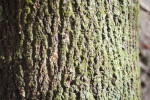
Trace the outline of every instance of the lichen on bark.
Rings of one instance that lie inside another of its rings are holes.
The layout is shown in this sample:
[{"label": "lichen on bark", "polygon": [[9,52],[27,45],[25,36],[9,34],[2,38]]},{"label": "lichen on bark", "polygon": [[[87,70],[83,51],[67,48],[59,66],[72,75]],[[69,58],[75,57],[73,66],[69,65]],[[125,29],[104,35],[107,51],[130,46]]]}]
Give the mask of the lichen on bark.
[{"label": "lichen on bark", "polygon": [[0,98],[9,100],[10,99],[20,100],[24,99],[35,100],[33,99],[48,100],[110,100],[140,100],[139,64],[138,49],[138,1],[136,0],[59,0],[27,0],[23,1],[19,0],[5,1],[7,0],[1,0],[1,5],[3,9],[3,18],[0,25],[0,72],[1,70],[0,79],[1,86],[0,89]]}]

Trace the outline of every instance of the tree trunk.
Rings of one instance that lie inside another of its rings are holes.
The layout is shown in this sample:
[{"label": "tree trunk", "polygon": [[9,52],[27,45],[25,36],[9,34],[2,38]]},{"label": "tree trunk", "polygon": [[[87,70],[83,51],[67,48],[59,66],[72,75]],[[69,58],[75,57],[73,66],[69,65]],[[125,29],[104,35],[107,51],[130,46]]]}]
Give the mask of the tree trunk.
[{"label": "tree trunk", "polygon": [[140,100],[139,62],[138,37],[138,8],[139,10],[138,0],[0,0],[0,86],[0,100],[74,100]]}]

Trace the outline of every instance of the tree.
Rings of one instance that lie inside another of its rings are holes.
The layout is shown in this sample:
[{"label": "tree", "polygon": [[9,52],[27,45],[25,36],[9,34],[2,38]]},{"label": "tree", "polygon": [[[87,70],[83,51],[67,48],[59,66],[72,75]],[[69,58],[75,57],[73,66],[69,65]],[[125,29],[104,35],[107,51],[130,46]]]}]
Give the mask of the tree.
[{"label": "tree", "polygon": [[44,100],[114,100],[140,100],[139,62],[138,37],[138,8],[139,10],[138,0],[0,0],[0,74],[0,99],[3,100]]}]

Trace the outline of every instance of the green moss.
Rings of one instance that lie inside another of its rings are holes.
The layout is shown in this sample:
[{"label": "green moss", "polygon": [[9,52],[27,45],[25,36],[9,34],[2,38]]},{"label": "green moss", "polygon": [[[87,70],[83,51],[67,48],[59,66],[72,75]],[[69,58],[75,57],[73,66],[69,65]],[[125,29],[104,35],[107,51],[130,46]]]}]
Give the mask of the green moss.
[{"label": "green moss", "polygon": [[70,97],[68,98],[71,100],[76,100],[76,94],[75,93],[71,93]]},{"label": "green moss", "polygon": [[[68,100],[69,98],[69,97],[68,93],[64,93],[64,99],[62,100]],[[72,99],[71,98],[71,100],[72,100]]]},{"label": "green moss", "polygon": [[26,25],[27,21],[28,20],[26,20],[28,16],[28,15],[31,11],[30,7],[29,6],[25,6],[25,10],[24,17],[24,22]]},{"label": "green moss", "polygon": [[62,100],[63,94],[62,96],[63,90],[63,89],[59,84],[57,91],[56,98],[55,96],[54,100]]},{"label": "green moss", "polygon": [[86,65],[85,63],[80,63],[78,69],[78,73],[82,74],[81,75],[85,73]]},{"label": "green moss", "polygon": [[29,14],[31,12],[30,7],[26,6],[25,8],[26,14]]},{"label": "green moss", "polygon": [[33,1],[31,0],[25,0],[26,2],[26,4],[31,5],[33,5]]}]

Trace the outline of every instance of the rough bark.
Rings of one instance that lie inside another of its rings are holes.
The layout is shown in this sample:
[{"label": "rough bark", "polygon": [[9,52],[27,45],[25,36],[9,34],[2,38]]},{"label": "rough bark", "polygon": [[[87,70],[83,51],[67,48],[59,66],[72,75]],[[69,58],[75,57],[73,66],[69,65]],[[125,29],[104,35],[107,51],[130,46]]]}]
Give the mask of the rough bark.
[{"label": "rough bark", "polygon": [[32,100],[36,99],[41,100],[140,100],[139,64],[138,37],[138,12],[139,6],[137,0],[0,0],[0,86],[0,100]]}]

